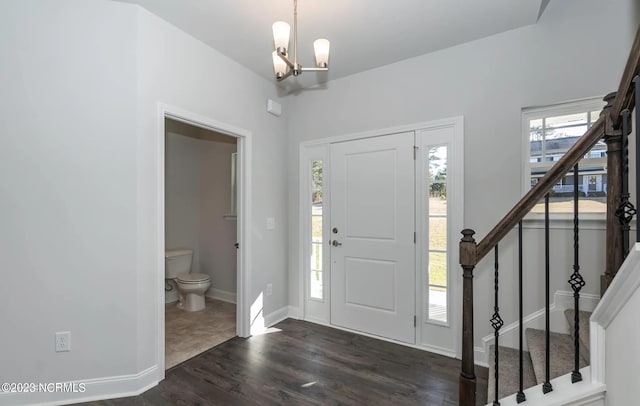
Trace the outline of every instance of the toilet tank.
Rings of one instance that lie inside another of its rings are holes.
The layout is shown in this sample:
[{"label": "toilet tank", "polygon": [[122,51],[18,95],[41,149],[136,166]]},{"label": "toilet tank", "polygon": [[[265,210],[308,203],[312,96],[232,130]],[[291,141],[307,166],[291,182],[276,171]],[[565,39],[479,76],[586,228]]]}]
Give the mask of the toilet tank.
[{"label": "toilet tank", "polygon": [[175,250],[165,250],[165,279],[174,279],[180,274],[190,273],[191,268],[193,251],[189,249],[179,249]]}]

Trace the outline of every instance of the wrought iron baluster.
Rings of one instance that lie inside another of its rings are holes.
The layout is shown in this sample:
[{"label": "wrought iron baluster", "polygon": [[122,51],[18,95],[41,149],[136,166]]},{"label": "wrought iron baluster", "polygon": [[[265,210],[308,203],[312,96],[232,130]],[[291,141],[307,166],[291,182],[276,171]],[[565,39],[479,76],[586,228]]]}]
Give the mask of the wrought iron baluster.
[{"label": "wrought iron baluster", "polygon": [[621,163],[622,183],[620,204],[614,213],[622,226],[623,254],[625,258],[629,251],[629,237],[630,223],[637,211],[634,206],[629,200],[630,196],[629,191],[629,141],[628,137],[631,132],[631,115],[630,110],[626,109],[621,112],[622,124],[622,159]]},{"label": "wrought iron baluster", "polygon": [[549,310],[550,304],[550,293],[549,289],[550,269],[550,257],[549,234],[549,192],[545,196],[545,203],[544,201],[545,209],[545,337],[546,341],[545,356],[545,381],[542,387],[544,394],[551,392],[553,388],[550,382],[550,314]]},{"label": "wrought iron baluster", "polygon": [[523,371],[523,329],[524,331],[523,322],[523,245],[522,222],[520,219],[518,227],[518,261],[519,265],[518,269],[519,281],[519,355],[519,390],[517,393],[516,398],[517,404],[526,401],[526,396],[523,391],[524,382]]},{"label": "wrought iron baluster", "polygon": [[494,313],[490,321],[494,331],[495,351],[494,355],[495,369],[494,373],[495,381],[495,395],[493,403],[494,406],[499,406],[500,404],[498,400],[499,376],[499,332],[504,323],[499,313],[498,297],[499,281],[498,244],[495,247],[494,272]]},{"label": "wrought iron baluster", "polygon": [[[638,204],[640,196],[640,176],[638,176],[638,165],[640,158],[640,139],[638,136],[638,131],[636,131],[636,204]],[[640,103],[640,94],[638,91],[640,86],[637,85],[640,83],[640,75],[633,78],[633,82],[635,87],[636,101],[636,129],[640,124]],[[636,241],[640,243],[640,228],[637,223],[638,219],[636,216]]]},{"label": "wrought iron baluster", "polygon": [[574,183],[574,259],[573,272],[568,282],[572,287],[574,294],[574,367],[571,377],[572,384],[583,380],[579,369],[579,361],[580,357],[579,346],[579,306],[580,290],[585,284],[583,277],[580,275],[579,256],[579,210],[578,175],[579,169],[577,164],[573,167]]}]

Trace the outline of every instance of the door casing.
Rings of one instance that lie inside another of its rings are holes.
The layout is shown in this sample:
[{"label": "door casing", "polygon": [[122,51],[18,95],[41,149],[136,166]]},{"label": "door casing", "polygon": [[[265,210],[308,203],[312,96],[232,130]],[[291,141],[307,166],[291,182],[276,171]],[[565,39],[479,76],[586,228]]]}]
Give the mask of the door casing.
[{"label": "door casing", "polygon": [[[457,272],[459,267],[457,244],[459,240],[457,233],[464,228],[464,117],[459,116],[443,119],[344,135],[303,142],[299,147],[299,206],[298,227],[299,235],[297,248],[299,269],[298,278],[298,286],[299,308],[293,307],[291,313],[311,322],[349,331],[351,330],[329,324],[329,302],[325,301],[326,317],[310,314],[307,300],[309,268],[307,252],[307,245],[310,245],[310,217],[307,213],[308,201],[310,194],[310,185],[307,178],[308,164],[311,159],[322,159],[327,163],[329,159],[329,144],[334,143],[410,131],[435,130],[441,128],[453,128],[453,135],[450,145],[453,159],[449,161],[448,172],[453,181],[451,186],[449,203],[451,216],[448,239],[449,245],[453,248],[449,257],[451,304],[449,326],[455,344],[450,348],[443,348],[437,345],[430,345],[423,335],[421,327],[416,330],[416,344],[409,344],[361,332],[356,333],[452,357],[460,358],[461,352],[460,328],[461,312],[461,272]],[[423,317],[421,296],[416,296],[416,313],[419,328]],[[327,164],[322,170],[324,178],[328,180],[331,169]],[[329,187],[324,183],[324,198],[330,200]],[[420,282],[418,270],[416,268],[416,285]],[[327,206],[325,216],[331,217]],[[329,225],[325,222],[324,229],[329,231]],[[328,236],[324,236],[323,241],[328,242]],[[326,269],[325,274],[331,271]],[[415,264],[419,264],[418,258]]]},{"label": "door casing", "polygon": [[237,259],[237,273],[236,334],[241,337],[247,337],[251,334],[250,329],[250,307],[251,231],[251,173],[252,135],[250,131],[203,116],[191,112],[175,106],[159,103],[157,119],[156,190],[156,208],[157,212],[156,227],[157,232],[156,245],[156,276],[155,280],[157,329],[158,345],[157,363],[159,367],[160,379],[164,379],[165,367],[165,319],[164,315],[165,307],[164,293],[165,255],[165,151],[165,117],[201,128],[210,130],[237,138],[238,154],[240,162],[238,174],[237,203],[238,238],[239,248]]}]

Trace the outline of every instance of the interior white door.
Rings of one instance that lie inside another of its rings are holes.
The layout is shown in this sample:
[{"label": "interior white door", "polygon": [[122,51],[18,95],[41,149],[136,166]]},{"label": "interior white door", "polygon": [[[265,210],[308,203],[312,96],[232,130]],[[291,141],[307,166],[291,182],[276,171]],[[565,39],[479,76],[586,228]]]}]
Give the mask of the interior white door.
[{"label": "interior white door", "polygon": [[331,144],[330,202],[331,212],[331,324],[410,343],[415,343],[414,317],[415,313],[415,255],[414,232],[415,228],[414,163],[413,153],[414,133],[409,132]]}]

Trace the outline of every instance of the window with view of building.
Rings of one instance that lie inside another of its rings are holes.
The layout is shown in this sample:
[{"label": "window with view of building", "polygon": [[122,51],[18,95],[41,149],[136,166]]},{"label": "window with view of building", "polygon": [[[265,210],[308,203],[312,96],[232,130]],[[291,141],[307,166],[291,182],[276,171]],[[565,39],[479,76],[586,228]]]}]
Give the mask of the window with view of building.
[{"label": "window with view of building", "polygon": [[[523,130],[526,141],[525,174],[525,192],[536,185],[547,172],[592,125],[598,119],[604,103],[600,97],[586,100],[523,110]],[[606,145],[600,140],[579,164],[578,181],[579,211],[589,213],[606,213]],[[573,211],[574,177],[571,171],[554,186],[550,193],[550,212],[555,213],[569,213]],[[544,212],[543,203],[534,206],[533,212]]]}]

